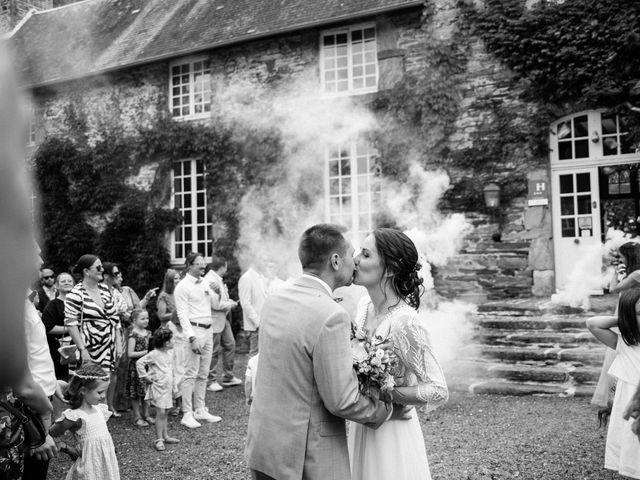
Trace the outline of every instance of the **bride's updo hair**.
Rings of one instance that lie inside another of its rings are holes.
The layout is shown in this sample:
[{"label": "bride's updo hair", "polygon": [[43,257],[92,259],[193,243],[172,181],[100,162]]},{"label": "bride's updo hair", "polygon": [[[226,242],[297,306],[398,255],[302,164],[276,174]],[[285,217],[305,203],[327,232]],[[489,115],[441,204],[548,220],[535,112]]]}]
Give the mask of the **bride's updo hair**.
[{"label": "bride's updo hair", "polygon": [[418,252],[412,240],[405,234],[398,230],[387,228],[379,228],[373,231],[376,248],[382,260],[385,273],[391,273],[390,284],[396,294],[417,310],[420,304],[420,295],[424,289],[422,285],[423,279],[419,277],[418,272],[421,268]]}]

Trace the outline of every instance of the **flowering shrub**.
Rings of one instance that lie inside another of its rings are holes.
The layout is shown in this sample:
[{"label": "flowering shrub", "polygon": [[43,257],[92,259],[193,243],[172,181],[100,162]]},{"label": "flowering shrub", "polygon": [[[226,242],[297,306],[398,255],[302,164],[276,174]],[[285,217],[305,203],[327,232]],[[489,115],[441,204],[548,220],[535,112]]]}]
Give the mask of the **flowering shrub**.
[{"label": "flowering shrub", "polygon": [[351,344],[353,355],[353,364],[357,374],[361,392],[370,397],[378,397],[388,395],[395,387],[394,373],[397,365],[397,357],[386,341],[381,336],[376,335],[372,338],[367,337],[363,329],[352,327]]}]

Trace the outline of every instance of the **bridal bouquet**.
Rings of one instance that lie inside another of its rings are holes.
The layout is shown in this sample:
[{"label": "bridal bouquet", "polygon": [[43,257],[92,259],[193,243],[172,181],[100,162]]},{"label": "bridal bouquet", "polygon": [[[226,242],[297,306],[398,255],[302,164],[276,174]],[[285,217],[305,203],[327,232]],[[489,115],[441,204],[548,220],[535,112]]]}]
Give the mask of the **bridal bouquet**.
[{"label": "bridal bouquet", "polygon": [[378,397],[391,392],[395,386],[394,372],[397,364],[397,357],[381,336],[368,337],[362,329],[352,327],[351,342],[353,354],[353,365],[356,372],[360,387],[360,391],[365,395],[372,397]]}]

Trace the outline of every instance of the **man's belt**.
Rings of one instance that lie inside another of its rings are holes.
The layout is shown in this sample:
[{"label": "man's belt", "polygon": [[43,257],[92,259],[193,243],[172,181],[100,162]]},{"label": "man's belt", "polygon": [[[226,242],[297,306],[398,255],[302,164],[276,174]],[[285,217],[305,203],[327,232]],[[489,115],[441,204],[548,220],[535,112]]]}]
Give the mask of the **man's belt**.
[{"label": "man's belt", "polygon": [[204,328],[206,329],[211,328],[212,324],[207,324],[190,321],[190,324],[194,326]]}]

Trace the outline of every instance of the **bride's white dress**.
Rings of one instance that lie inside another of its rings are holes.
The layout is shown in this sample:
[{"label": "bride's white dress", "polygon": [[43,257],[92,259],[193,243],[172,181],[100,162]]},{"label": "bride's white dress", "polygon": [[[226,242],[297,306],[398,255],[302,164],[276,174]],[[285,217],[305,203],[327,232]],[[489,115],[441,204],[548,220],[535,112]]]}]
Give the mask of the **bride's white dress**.
[{"label": "bride's white dress", "polygon": [[[349,423],[348,442],[351,466],[352,480],[420,480],[431,479],[424,441],[416,409],[412,407],[410,420],[389,420],[376,430],[351,422]],[[400,403],[416,406],[430,411],[448,402],[448,391],[442,370],[434,355],[428,333],[421,323],[416,311],[403,302],[385,317],[377,328],[374,334],[390,340],[399,358],[396,392],[401,398]],[[366,329],[367,311],[371,300],[365,299],[359,303],[356,319],[357,326]]]}]

